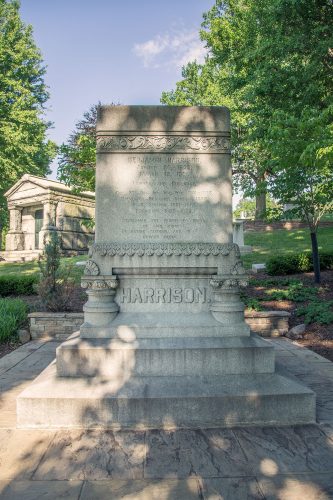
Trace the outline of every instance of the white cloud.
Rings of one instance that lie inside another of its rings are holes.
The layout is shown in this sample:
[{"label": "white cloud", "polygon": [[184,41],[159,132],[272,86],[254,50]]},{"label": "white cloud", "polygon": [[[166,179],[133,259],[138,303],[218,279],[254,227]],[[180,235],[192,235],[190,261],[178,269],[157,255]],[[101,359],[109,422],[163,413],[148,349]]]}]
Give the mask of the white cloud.
[{"label": "white cloud", "polygon": [[162,35],[158,35],[148,41],[141,43],[136,43],[133,48],[133,52],[142,60],[145,67],[152,67],[156,68],[164,66],[174,66],[181,67],[192,61],[196,60],[200,63],[204,61],[206,51],[196,31],[183,30],[172,34],[166,33]]}]

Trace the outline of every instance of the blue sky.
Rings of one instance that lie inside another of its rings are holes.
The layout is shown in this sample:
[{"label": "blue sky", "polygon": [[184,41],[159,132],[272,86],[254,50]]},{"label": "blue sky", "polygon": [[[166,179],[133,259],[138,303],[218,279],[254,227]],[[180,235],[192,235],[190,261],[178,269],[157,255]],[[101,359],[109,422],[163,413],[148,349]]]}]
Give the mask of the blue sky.
[{"label": "blue sky", "polygon": [[162,91],[172,89],[181,77],[181,66],[193,59],[202,60],[206,52],[198,36],[203,13],[213,6],[215,0],[21,0],[21,16],[23,21],[33,26],[35,42],[40,49],[47,68],[46,81],[50,91],[47,118],[54,123],[54,127],[48,135],[59,144],[65,141],[77,122],[91,105],[100,101],[104,103],[118,102],[122,104],[158,104]]}]

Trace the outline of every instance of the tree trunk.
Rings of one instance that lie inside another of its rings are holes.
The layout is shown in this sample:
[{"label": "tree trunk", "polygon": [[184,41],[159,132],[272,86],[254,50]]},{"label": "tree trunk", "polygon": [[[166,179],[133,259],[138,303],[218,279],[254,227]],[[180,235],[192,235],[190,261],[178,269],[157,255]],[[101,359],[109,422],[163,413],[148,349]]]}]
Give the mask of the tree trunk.
[{"label": "tree trunk", "polygon": [[266,192],[264,192],[256,195],[256,199],[255,220],[262,219],[262,218],[266,211]]},{"label": "tree trunk", "polygon": [[315,279],[315,283],[320,283],[320,265],[318,249],[317,235],[315,231],[310,233],[311,237],[312,249],[312,254],[314,271]]}]

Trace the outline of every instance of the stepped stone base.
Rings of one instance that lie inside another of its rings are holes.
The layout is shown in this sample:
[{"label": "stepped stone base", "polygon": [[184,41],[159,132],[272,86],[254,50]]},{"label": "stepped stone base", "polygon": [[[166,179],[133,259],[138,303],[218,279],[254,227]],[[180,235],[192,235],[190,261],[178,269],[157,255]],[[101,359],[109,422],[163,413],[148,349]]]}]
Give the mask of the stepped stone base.
[{"label": "stepped stone base", "polygon": [[125,341],[119,338],[107,339],[81,339],[77,332],[67,341],[61,344],[57,349],[57,370],[58,376],[67,377],[76,377],[97,376],[116,377],[125,375],[132,376],[159,376],[162,372],[164,377],[174,376],[199,375],[203,376],[233,374],[260,373],[274,373],[274,347],[256,335],[248,337],[195,337],[157,338],[129,340]]},{"label": "stepped stone base", "polygon": [[119,377],[112,380],[100,378],[67,378],[57,377],[55,363],[53,361],[17,399],[18,427],[31,428],[104,428],[112,429],[127,428],[132,429],[226,427],[253,425],[267,426],[272,425],[310,424],[315,422],[315,397],[313,392],[298,383],[277,374],[241,375],[233,375],[201,377],[196,376],[168,377]]}]

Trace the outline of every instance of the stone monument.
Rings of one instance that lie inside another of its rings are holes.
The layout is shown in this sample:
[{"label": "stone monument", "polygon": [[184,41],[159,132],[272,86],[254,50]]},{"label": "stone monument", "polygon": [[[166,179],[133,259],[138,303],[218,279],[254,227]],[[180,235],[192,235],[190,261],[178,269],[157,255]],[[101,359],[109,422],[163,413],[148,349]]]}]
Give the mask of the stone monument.
[{"label": "stone monument", "polygon": [[252,334],[244,321],[244,307],[240,299],[240,287],[246,286],[247,280],[240,258],[238,245],[232,243],[230,140],[229,111],[222,107],[102,106],[99,112],[97,131],[96,235],[81,283],[89,298],[84,307],[85,320],[79,331],[58,347],[56,360],[18,398],[18,425],[22,427],[90,427],[125,428],[220,427],[242,425],[282,425],[315,422],[315,398],[313,392],[275,372],[274,350],[272,344]]}]

